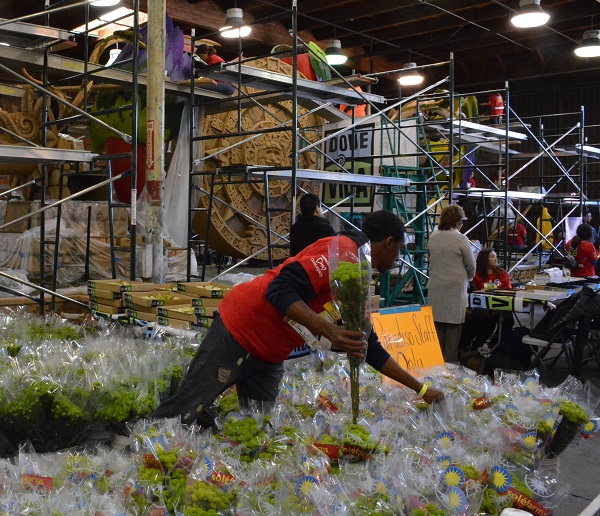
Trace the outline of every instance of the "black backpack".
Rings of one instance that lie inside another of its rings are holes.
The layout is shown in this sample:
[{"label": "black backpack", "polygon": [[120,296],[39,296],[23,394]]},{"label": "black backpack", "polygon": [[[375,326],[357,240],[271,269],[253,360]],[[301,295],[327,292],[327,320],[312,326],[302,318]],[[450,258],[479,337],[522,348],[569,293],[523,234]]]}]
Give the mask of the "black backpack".
[{"label": "black backpack", "polygon": [[577,270],[579,266],[579,263],[574,255],[570,252],[563,256],[562,262],[563,266],[567,268],[569,271],[573,272]]}]

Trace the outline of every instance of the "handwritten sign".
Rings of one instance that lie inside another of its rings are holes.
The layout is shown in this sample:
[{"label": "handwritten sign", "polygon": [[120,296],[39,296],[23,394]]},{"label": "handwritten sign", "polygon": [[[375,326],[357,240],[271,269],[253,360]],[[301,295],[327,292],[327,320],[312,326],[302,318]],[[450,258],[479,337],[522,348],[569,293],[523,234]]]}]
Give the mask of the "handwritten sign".
[{"label": "handwritten sign", "polygon": [[415,307],[408,311],[391,309],[372,314],[373,327],[377,334],[382,345],[401,366],[411,372],[426,369],[438,365],[443,365],[444,361],[434,324],[431,307]]}]

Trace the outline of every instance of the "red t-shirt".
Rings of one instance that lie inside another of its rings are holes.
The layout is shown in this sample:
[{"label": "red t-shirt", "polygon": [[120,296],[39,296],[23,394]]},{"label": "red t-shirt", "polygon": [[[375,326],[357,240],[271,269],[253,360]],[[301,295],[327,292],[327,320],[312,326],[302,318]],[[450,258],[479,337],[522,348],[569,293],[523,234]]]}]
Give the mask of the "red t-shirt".
[{"label": "red t-shirt", "polygon": [[207,65],[214,65],[223,62],[225,62],[223,58],[222,58],[216,54],[211,54],[206,61]]},{"label": "red t-shirt", "polygon": [[[586,277],[595,275],[594,263],[597,259],[597,253],[593,243],[586,241],[582,241],[577,248],[573,250],[572,254],[580,264],[579,268],[571,273],[571,276],[576,277]],[[570,252],[570,250],[572,239],[565,246],[565,251]]]},{"label": "red t-shirt", "polygon": [[[287,318],[265,298],[269,285],[279,274],[284,266],[297,261],[306,272],[316,295],[314,299],[304,300],[315,313],[323,313],[325,304],[332,299],[329,280],[329,244],[335,237],[328,237],[319,240],[295,256],[287,259],[284,263],[249,282],[240,284],[228,293],[218,307],[225,326],[241,346],[255,357],[275,364],[286,359],[294,349],[304,343],[304,339],[287,323]],[[339,235],[340,257],[346,252],[356,255],[358,246],[352,239]]]},{"label": "red t-shirt", "polygon": [[508,231],[507,240],[508,244],[520,247],[524,247],[524,241],[527,236],[526,228],[521,224],[517,222],[516,227],[513,225],[510,226]]},{"label": "red t-shirt", "polygon": [[510,278],[506,271],[502,269],[497,269],[497,271],[488,276],[483,278],[477,271],[473,279],[473,283],[478,290],[483,290],[485,287],[485,283],[496,283],[497,288],[511,288]]},{"label": "red t-shirt", "polygon": [[502,95],[499,93],[492,93],[489,97],[488,102],[490,109],[490,114],[493,116],[503,115],[504,111],[504,103]]}]

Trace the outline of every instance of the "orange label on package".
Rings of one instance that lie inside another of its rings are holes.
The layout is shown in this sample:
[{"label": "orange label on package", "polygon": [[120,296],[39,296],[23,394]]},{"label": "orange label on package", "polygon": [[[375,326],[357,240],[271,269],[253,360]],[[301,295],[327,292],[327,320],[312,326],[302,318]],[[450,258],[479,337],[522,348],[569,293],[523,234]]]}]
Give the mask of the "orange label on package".
[{"label": "orange label on package", "polygon": [[317,400],[320,407],[328,410],[334,414],[338,412],[339,408],[329,399],[325,396],[321,394],[319,394]]},{"label": "orange label on package", "polygon": [[520,509],[524,509],[528,511],[532,514],[538,516],[544,516],[549,515],[550,511],[528,497],[524,495],[512,487],[510,487],[506,493],[506,495],[513,499],[513,503],[514,507]]},{"label": "orange label on package", "polygon": [[353,456],[358,458],[362,460],[367,460],[372,455],[362,448],[358,446],[344,444],[342,450],[344,456]]},{"label": "orange label on package", "polygon": [[237,480],[236,477],[228,473],[213,471],[209,479],[210,482],[219,486],[222,486],[233,483]]},{"label": "orange label on package", "polygon": [[160,462],[153,454],[144,454],[143,457],[143,461],[144,465],[146,468],[163,470],[162,464]]},{"label": "orange label on package", "polygon": [[339,459],[339,446],[334,445],[330,444],[326,444],[317,442],[313,442],[314,447],[325,453],[330,459],[335,460]]},{"label": "orange label on package", "polygon": [[51,477],[45,477],[37,475],[23,474],[25,475],[21,475],[21,488],[28,490],[38,490],[42,489],[46,491],[50,491],[54,489],[53,478]]}]

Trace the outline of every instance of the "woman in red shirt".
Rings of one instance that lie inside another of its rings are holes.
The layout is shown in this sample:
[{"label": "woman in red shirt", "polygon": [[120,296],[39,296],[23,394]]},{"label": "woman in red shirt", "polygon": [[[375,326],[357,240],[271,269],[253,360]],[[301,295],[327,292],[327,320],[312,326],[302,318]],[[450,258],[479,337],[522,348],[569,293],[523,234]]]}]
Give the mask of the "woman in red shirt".
[{"label": "woman in red shirt", "polygon": [[[460,345],[461,352],[476,350],[488,341],[491,336],[492,348],[498,337],[492,337],[500,321],[500,314],[496,311],[480,308],[468,309]],[[476,272],[472,282],[476,290],[499,288],[511,288],[509,275],[504,270],[497,266],[497,256],[493,248],[484,248],[479,253],[476,260]],[[514,323],[512,314],[506,313],[502,320],[502,331],[510,330]]]},{"label": "woman in red shirt", "polygon": [[484,248],[479,253],[476,260],[476,271],[473,282],[477,290],[481,290],[493,288],[511,288],[510,278],[506,271],[497,266],[497,256],[494,250],[490,248]]},{"label": "woman in red shirt", "polygon": [[598,258],[598,254],[592,242],[593,234],[591,225],[586,224],[580,224],[576,231],[576,236],[568,242],[565,247],[566,251],[571,253],[576,259],[580,266],[570,274],[574,277],[587,277],[595,275],[595,266]]}]

